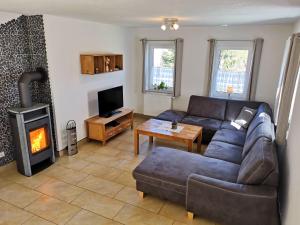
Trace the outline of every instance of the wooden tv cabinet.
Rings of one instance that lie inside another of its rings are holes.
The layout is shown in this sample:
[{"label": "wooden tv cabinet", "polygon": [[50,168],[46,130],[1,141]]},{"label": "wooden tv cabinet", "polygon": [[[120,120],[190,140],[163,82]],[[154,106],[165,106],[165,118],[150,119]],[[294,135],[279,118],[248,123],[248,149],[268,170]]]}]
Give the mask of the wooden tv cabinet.
[{"label": "wooden tv cabinet", "polygon": [[[87,135],[88,139],[101,141],[105,146],[107,140],[127,129],[130,127],[133,129],[133,110],[126,108],[122,108],[117,110],[117,111],[121,111],[120,113],[113,115],[112,116],[107,118],[103,117],[95,116],[86,120],[85,120],[87,131]],[[112,123],[118,123],[113,125]]]}]

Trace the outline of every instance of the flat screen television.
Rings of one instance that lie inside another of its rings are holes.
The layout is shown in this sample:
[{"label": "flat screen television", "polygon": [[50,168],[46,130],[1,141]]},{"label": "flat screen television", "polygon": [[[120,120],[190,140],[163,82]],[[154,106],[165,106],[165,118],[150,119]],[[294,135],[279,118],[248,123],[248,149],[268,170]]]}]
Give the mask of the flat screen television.
[{"label": "flat screen television", "polygon": [[98,100],[99,116],[104,117],[109,117],[115,114],[121,112],[119,111],[115,111],[118,109],[122,107],[123,107],[123,86],[119,86],[117,87],[101,91],[98,92]]}]

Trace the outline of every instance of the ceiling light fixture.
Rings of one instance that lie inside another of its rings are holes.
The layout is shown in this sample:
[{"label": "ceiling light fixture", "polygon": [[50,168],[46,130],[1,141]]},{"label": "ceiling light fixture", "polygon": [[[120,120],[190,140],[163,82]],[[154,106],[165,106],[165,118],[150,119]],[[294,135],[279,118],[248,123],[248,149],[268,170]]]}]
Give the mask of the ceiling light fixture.
[{"label": "ceiling light fixture", "polygon": [[165,18],[162,25],[161,24],[161,28],[163,31],[167,30],[167,28],[170,30],[178,30],[179,28],[178,19],[174,18]]},{"label": "ceiling light fixture", "polygon": [[162,23],[161,28],[164,32],[167,28],[168,27],[164,24],[163,25]]}]

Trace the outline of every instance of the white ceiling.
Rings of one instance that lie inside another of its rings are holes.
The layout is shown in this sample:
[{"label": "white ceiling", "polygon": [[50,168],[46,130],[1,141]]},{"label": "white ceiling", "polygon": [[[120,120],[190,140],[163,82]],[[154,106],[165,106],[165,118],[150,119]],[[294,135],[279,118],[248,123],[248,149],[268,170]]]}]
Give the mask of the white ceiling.
[{"label": "white ceiling", "polygon": [[13,12],[27,14],[49,14],[107,23],[129,26],[151,26],[160,24],[163,17],[174,17],[178,18],[181,25],[219,25],[226,24],[230,25],[237,24],[262,23],[274,23],[291,22],[295,21],[297,17],[300,17],[300,0],[1,0],[0,5],[0,11]]}]

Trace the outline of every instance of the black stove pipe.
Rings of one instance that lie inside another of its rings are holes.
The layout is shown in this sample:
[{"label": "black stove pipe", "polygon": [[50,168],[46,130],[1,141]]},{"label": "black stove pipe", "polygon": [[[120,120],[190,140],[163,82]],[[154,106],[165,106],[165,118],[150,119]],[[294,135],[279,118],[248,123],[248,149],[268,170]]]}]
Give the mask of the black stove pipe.
[{"label": "black stove pipe", "polygon": [[37,71],[33,72],[26,72],[22,74],[18,82],[19,92],[20,97],[21,107],[27,108],[32,106],[32,100],[31,91],[29,88],[30,83],[34,81],[44,81],[47,79],[47,75],[46,71],[42,68],[37,68]]}]

